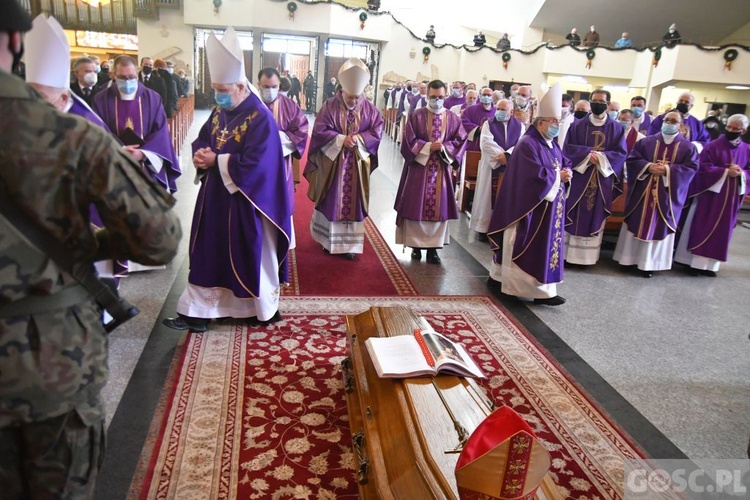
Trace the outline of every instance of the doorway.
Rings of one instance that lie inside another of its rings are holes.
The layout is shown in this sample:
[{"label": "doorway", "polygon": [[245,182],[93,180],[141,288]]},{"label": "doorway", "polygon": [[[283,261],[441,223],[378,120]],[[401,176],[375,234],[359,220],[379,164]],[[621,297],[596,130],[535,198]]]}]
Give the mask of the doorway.
[{"label": "doorway", "polygon": [[318,37],[263,33],[262,37],[261,50],[261,64],[263,68],[270,67],[276,69],[282,77],[288,77],[292,86],[288,96],[298,104],[305,111],[313,112],[317,93],[317,78],[316,71],[317,63]]},{"label": "doorway", "polygon": [[325,84],[323,101],[331,96],[330,80],[335,77],[338,81],[338,72],[345,61],[352,57],[356,57],[362,60],[367,66],[370,72],[370,80],[368,85],[365,89],[365,95],[373,104],[377,105],[377,96],[374,91],[377,80],[380,47],[379,43],[368,42],[352,40],[330,38],[326,44],[325,51],[325,67],[324,78]]},{"label": "doorway", "polygon": [[[195,70],[194,81],[195,105],[196,109],[211,109],[214,105],[214,93],[211,87],[211,81],[209,68],[205,50],[207,40],[210,34],[213,33],[220,38],[224,35],[224,30],[219,30],[195,28],[195,57],[194,66]],[[253,66],[252,62],[253,46],[253,39],[252,32],[237,31],[237,33],[243,53],[245,68],[245,76],[252,82]]]}]

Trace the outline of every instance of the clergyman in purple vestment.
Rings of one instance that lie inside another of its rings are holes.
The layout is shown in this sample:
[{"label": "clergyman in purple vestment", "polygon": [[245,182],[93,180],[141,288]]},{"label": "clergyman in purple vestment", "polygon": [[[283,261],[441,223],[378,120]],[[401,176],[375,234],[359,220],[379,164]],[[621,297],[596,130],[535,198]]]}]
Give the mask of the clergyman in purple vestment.
[{"label": "clergyman in purple vestment", "polygon": [[451,94],[444,101],[444,107],[449,111],[453,106],[465,104],[466,99],[464,92],[464,87],[463,83],[457,81],[452,83],[451,90]]},{"label": "clergyman in purple vestment", "polygon": [[[680,127],[680,135],[692,142],[696,147],[699,155],[703,148],[710,140],[710,136],[701,120],[689,114],[694,105],[694,95],[690,92],[685,92],[679,96],[675,110],[681,113],[683,120]],[[666,113],[653,119],[649,127],[649,131],[648,135],[654,135],[661,131],[663,121],[666,115]]]},{"label": "clergyman in purple vestment", "polygon": [[593,90],[590,100],[592,113],[570,125],[563,149],[564,154],[571,163],[573,175],[566,203],[565,240],[565,262],[580,265],[594,265],[598,261],[605,223],[611,212],[613,199],[622,192],[623,167],[627,155],[624,129],[620,123],[607,115],[608,98],[605,91]]},{"label": "clergyman in purple vestment", "polygon": [[315,120],[309,148],[308,159],[304,174],[309,183],[308,197],[315,203],[311,224],[312,238],[332,254],[341,254],[349,260],[354,260],[356,254],[361,254],[364,249],[364,220],[369,210],[369,180],[371,172],[378,166],[377,153],[383,130],[383,120],[377,108],[363,96],[364,88],[369,80],[369,70],[359,59],[351,58],[343,65],[339,73],[342,89],[337,95],[325,102]]},{"label": "clergyman in purple vestment", "polygon": [[485,86],[480,92],[479,99],[479,103],[464,110],[461,115],[462,124],[467,134],[467,143],[465,151],[480,151],[480,137],[483,124],[494,117],[496,110],[492,103],[492,90]]},{"label": "clergyman in purple vestment", "polygon": [[661,132],[647,137],[636,143],[626,162],[628,189],[624,219],[613,257],[621,266],[637,266],[644,277],[651,277],[654,271],[670,269],[672,265],[675,235],[690,184],[698,168],[696,147],[678,132],[683,116],[678,112],[671,112],[666,115]]},{"label": "clergyman in purple vestment", "polygon": [[94,98],[93,109],[109,128],[112,133],[118,136],[121,140],[128,135],[139,137],[140,146],[130,144],[125,140],[126,148],[136,160],[140,161],[151,177],[171,192],[177,191],[176,180],[182,173],[173,147],[164,109],[159,95],[137,81],[137,67],[134,60],[128,56],[122,55],[115,59],[114,68],[116,83],[98,93]]},{"label": "clergyman in purple vestment", "polygon": [[194,212],[189,246],[190,268],[188,283],[177,304],[178,317],[163,320],[168,327],[184,330],[205,331],[209,319],[225,317],[242,318],[252,325],[277,321],[281,318],[279,308],[280,284],[288,281],[288,257],[291,215],[279,132],[272,114],[245,77],[243,52],[235,30],[228,28],[220,42],[213,33],[207,39],[206,48],[213,88],[218,107],[214,109],[193,143],[193,160],[201,183]]},{"label": "clergyman in purple vestment", "polygon": [[470,228],[479,234],[478,238],[486,242],[486,236],[495,203],[496,187],[499,175],[504,172],[509,158],[516,144],[525,131],[524,125],[512,116],[513,112],[513,105],[510,99],[502,99],[497,102],[495,116],[482,125],[480,139],[481,158],[478,167],[478,171],[470,221]]},{"label": "clergyman in purple vestment", "polygon": [[556,284],[563,281],[563,262],[564,258],[563,227],[566,185],[572,176],[568,161],[564,156],[555,138],[559,132],[562,88],[558,82],[540,99],[539,116],[516,145],[507,167],[490,223],[488,234],[494,253],[488,283],[490,288],[499,289],[505,294],[531,299],[538,303],[552,306],[563,304],[566,300],[557,294]]},{"label": "clergyman in purple vestment", "polygon": [[445,85],[442,81],[434,80],[428,85],[428,107],[419,109],[409,116],[404,133],[401,152],[405,160],[394,207],[397,213],[396,243],[413,248],[412,259],[421,260],[421,248],[427,248],[427,262],[439,264],[441,260],[436,251],[450,240],[448,220],[458,218],[458,209],[455,198],[453,170],[460,167],[466,142],[466,134],[458,116],[444,108]]},{"label": "clergyman in purple vestment", "polygon": [[[293,158],[299,159],[303,156],[308,140],[309,123],[304,113],[292,99],[279,94],[280,76],[274,68],[264,68],[258,73],[259,89],[263,101],[271,111],[278,128],[283,150],[285,167],[285,175],[287,183],[292,216],[295,210],[294,199],[295,185],[293,167]],[[291,248],[295,248],[294,225],[292,221]]]},{"label": "clergyman in purple vestment", "polygon": [[750,184],[750,144],[742,142],[741,136],[748,130],[748,117],[740,114],[729,117],[724,134],[708,144],[700,154],[699,168],[691,184],[689,193],[690,205],[685,222],[680,233],[675,257],[675,261],[689,266],[696,273],[715,277],[722,261],[726,263],[732,234],[737,222],[739,211]]}]

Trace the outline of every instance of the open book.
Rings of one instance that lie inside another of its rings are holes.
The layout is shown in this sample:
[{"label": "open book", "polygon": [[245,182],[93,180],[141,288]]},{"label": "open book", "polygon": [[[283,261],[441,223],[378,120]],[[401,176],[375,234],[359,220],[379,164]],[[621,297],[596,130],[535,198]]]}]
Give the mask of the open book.
[{"label": "open book", "polygon": [[413,335],[401,335],[390,337],[372,337],[366,340],[365,344],[378,374],[379,378],[402,378],[426,376],[436,376],[438,373],[469,377],[485,378],[482,372],[470,357],[462,345],[454,342],[432,330],[423,318],[420,318],[421,329],[415,329]]}]

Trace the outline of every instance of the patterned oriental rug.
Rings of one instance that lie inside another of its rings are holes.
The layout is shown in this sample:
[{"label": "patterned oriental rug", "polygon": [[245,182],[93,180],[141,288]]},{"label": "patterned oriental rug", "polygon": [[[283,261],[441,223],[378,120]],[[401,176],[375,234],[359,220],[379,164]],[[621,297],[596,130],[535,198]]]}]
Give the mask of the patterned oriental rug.
[{"label": "patterned oriental rug", "polygon": [[296,208],[294,219],[296,242],[296,249],[290,252],[290,284],[282,289],[282,296],[314,295],[360,296],[417,295],[416,289],[403,268],[370,218],[365,218],[365,238],[364,253],[357,255],[355,261],[349,261],[338,255],[330,255],[317,243],[313,240],[310,231],[313,203],[307,197],[308,182],[302,177],[302,182],[298,184],[295,196]]},{"label": "patterned oriental rug", "polygon": [[406,306],[423,315],[438,331],[463,344],[488,377],[483,386],[492,400],[511,406],[525,418],[553,456],[552,475],[565,498],[606,499],[623,497],[623,460],[642,457],[636,447],[490,299],[481,297],[328,298],[319,297],[288,298],[282,301],[283,320],[267,327],[254,329],[229,323],[207,333],[188,335],[172,398],[166,402],[163,422],[154,424],[151,439],[132,484],[129,498],[155,499],[260,498],[354,498],[358,495],[340,364],[345,355],[345,316],[362,312],[373,306]]}]

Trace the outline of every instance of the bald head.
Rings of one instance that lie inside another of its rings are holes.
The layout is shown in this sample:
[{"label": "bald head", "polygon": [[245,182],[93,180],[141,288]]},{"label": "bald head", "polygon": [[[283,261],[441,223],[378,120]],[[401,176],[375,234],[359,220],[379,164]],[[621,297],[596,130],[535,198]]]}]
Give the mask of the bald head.
[{"label": "bald head", "polygon": [[28,84],[33,87],[42,97],[47,102],[60,111],[65,111],[67,107],[70,97],[69,89],[65,88],[57,88],[31,82]]}]

